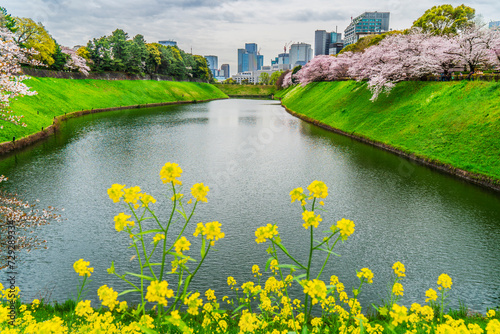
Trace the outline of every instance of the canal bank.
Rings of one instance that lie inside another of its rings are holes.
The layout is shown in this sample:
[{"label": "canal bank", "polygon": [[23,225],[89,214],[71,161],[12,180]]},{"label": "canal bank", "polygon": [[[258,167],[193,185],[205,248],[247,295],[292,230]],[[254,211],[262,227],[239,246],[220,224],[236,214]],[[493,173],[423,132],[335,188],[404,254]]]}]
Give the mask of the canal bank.
[{"label": "canal bank", "polygon": [[210,84],[189,82],[156,81],[148,80],[134,81],[124,80],[64,79],[34,77],[24,82],[39,94],[32,96],[24,96],[12,102],[11,107],[15,114],[24,116],[22,122],[26,123],[26,127],[3,122],[4,127],[0,132],[0,155],[18,149],[28,146],[54,133],[61,122],[68,118],[106,111],[158,106],[182,103],[202,102],[211,100],[228,98],[228,96]]},{"label": "canal bank", "polygon": [[493,82],[403,82],[398,84],[389,95],[382,95],[374,103],[369,100],[371,95],[365,84],[352,81],[312,83],[304,87],[297,86],[279,93],[283,105],[288,112],[310,123],[378,147],[438,170],[449,173],[476,184],[500,191],[500,124],[500,84]]}]

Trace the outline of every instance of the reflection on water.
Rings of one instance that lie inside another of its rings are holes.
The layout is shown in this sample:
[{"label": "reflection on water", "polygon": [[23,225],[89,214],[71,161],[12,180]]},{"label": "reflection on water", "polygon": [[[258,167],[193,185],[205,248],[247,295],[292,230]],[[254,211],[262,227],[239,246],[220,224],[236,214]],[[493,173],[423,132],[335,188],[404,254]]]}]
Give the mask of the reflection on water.
[{"label": "reflection on water", "polygon": [[[0,161],[0,173],[10,177],[9,187],[23,193],[27,199],[39,198],[43,204],[64,208],[66,221],[48,226],[39,232],[48,242],[48,250],[19,254],[22,258],[17,277],[26,301],[47,293],[52,300],[62,301],[76,294],[77,277],[72,268],[72,263],[82,257],[95,267],[88,298],[97,301],[96,289],[105,283],[120,291],[128,288],[105,271],[114,259],[118,273],[135,269],[137,263],[129,260],[133,253],[128,248],[129,237],[114,230],[113,217],[124,209],[108,199],[106,190],[113,183],[139,186],[160,200],[154,206],[159,216],[166,217],[170,200],[163,195],[166,189],[158,176],[161,168],[166,161],[177,162],[184,169],[183,180],[186,194],[193,183],[202,182],[210,186],[209,201],[200,205],[187,235],[196,250],[197,239],[191,236],[197,222],[220,221],[227,238],[220,241],[193,283],[193,287],[202,291],[212,287],[220,297],[229,293],[226,287],[226,277],[232,275],[241,283],[252,278],[251,269],[253,264],[265,265],[267,244],[256,244],[254,233],[257,228],[268,223],[277,223],[283,240],[297,258],[305,259],[308,244],[306,232],[302,226],[300,206],[290,203],[289,191],[300,186],[304,188],[315,179],[324,181],[330,188],[319,232],[344,217],[355,221],[357,231],[335,250],[342,257],[332,259],[323,277],[326,281],[334,273],[349,287],[357,286],[356,271],[368,266],[374,273],[374,284],[364,289],[360,299],[366,305],[384,298],[393,262],[400,261],[407,265],[403,303],[424,302],[426,289],[436,286],[437,277],[444,272],[453,278],[450,306],[458,307],[459,299],[475,311],[500,305],[500,196],[496,194],[412,163],[394,155],[307,124],[287,114],[276,102],[237,99],[198,104],[121,111],[90,115],[67,122],[56,136],[28,150],[14,154]],[[131,295],[126,295],[129,301],[137,300]],[[2,283],[6,275],[0,272]]]}]

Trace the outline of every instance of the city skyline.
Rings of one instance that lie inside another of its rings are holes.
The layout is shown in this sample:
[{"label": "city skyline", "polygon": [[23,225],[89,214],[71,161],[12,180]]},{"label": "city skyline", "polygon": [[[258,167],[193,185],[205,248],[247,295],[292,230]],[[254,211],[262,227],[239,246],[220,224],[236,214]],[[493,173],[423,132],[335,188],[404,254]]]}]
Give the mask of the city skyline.
[{"label": "city skyline", "polygon": [[[209,54],[218,56],[220,64],[228,63],[234,73],[237,68],[237,49],[246,43],[257,43],[264,58],[264,66],[270,65],[272,59],[282,52],[285,44],[302,42],[314,46],[315,31],[320,30],[344,32],[351,19],[367,11],[391,12],[390,28],[395,30],[407,28],[428,9],[443,2],[424,0],[419,2],[391,0],[383,3],[376,3],[366,0],[355,0],[348,3],[336,2],[324,0],[311,0],[306,3],[296,0],[267,2],[262,0],[150,0],[140,1],[136,0],[118,1],[90,0],[84,3],[74,0],[25,0],[21,2],[16,0],[5,0],[2,4],[12,16],[28,17],[43,24],[58,43],[65,46],[84,45],[91,39],[111,34],[116,29],[122,29],[132,37],[137,34],[142,34],[149,43],[165,40],[175,40],[181,50],[204,56]],[[476,16],[482,15],[485,23],[500,20],[500,9],[493,0],[476,0],[464,4],[476,9]],[[454,6],[462,5],[463,1],[447,1]]]}]

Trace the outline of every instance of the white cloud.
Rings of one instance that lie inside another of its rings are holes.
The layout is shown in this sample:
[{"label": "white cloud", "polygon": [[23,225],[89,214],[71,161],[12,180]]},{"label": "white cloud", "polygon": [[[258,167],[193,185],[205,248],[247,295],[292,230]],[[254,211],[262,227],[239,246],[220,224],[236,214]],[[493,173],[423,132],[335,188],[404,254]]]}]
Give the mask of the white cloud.
[{"label": "white cloud", "polygon": [[[429,0],[389,0],[384,2],[368,0],[337,1],[333,0],[286,0],[141,0],[4,0],[2,4],[12,15],[32,18],[43,23],[54,38],[61,44],[68,46],[79,44],[86,44],[88,40],[110,34],[117,28],[124,29],[131,37],[141,33],[149,43],[167,39],[176,40],[181,48],[188,52],[192,48],[194,53],[205,55],[211,54],[219,56],[219,64],[229,63],[234,74],[237,61],[237,49],[244,47],[245,43],[254,42],[258,44],[264,57],[265,66],[279,53],[283,51],[284,44],[291,41],[309,43],[314,47],[314,31],[319,29],[343,31],[349,23],[351,16],[356,16],[366,11],[391,11],[391,29],[402,29],[408,27],[429,8],[443,3]],[[500,20],[500,9],[497,4],[497,0],[474,0],[465,4],[476,9],[476,14],[482,14],[485,21]],[[454,0],[450,3],[455,6],[463,3]]]}]

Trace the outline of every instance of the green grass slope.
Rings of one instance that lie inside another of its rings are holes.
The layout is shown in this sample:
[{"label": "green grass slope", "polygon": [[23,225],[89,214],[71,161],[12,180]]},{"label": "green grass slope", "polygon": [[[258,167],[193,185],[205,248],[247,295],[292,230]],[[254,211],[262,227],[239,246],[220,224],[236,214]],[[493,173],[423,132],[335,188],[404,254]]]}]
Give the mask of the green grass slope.
[{"label": "green grass slope", "polygon": [[370,101],[371,94],[364,83],[352,81],[313,83],[304,87],[298,86],[280,93],[284,105],[294,112],[317,120],[334,128],[392,146],[405,152],[453,166],[470,172],[482,174],[495,179],[497,184],[500,179],[500,83],[492,82],[402,82],[396,85],[389,95],[382,94],[374,103]]},{"label": "green grass slope", "polygon": [[226,84],[216,84],[215,86],[228,95],[235,96],[268,96],[276,93],[276,85],[240,85],[234,84],[236,85]]},{"label": "green grass slope", "polygon": [[12,102],[11,106],[16,115],[25,115],[23,120],[27,125],[27,127],[16,126],[1,120],[0,122],[5,128],[0,131],[0,142],[9,141],[14,137],[18,139],[36,132],[52,124],[54,117],[75,111],[157,103],[228,98],[225,94],[212,85],[203,83],[136,80],[118,80],[114,81],[86,79],[82,80],[33,77],[23,82],[39,93],[34,96],[24,96]]}]

